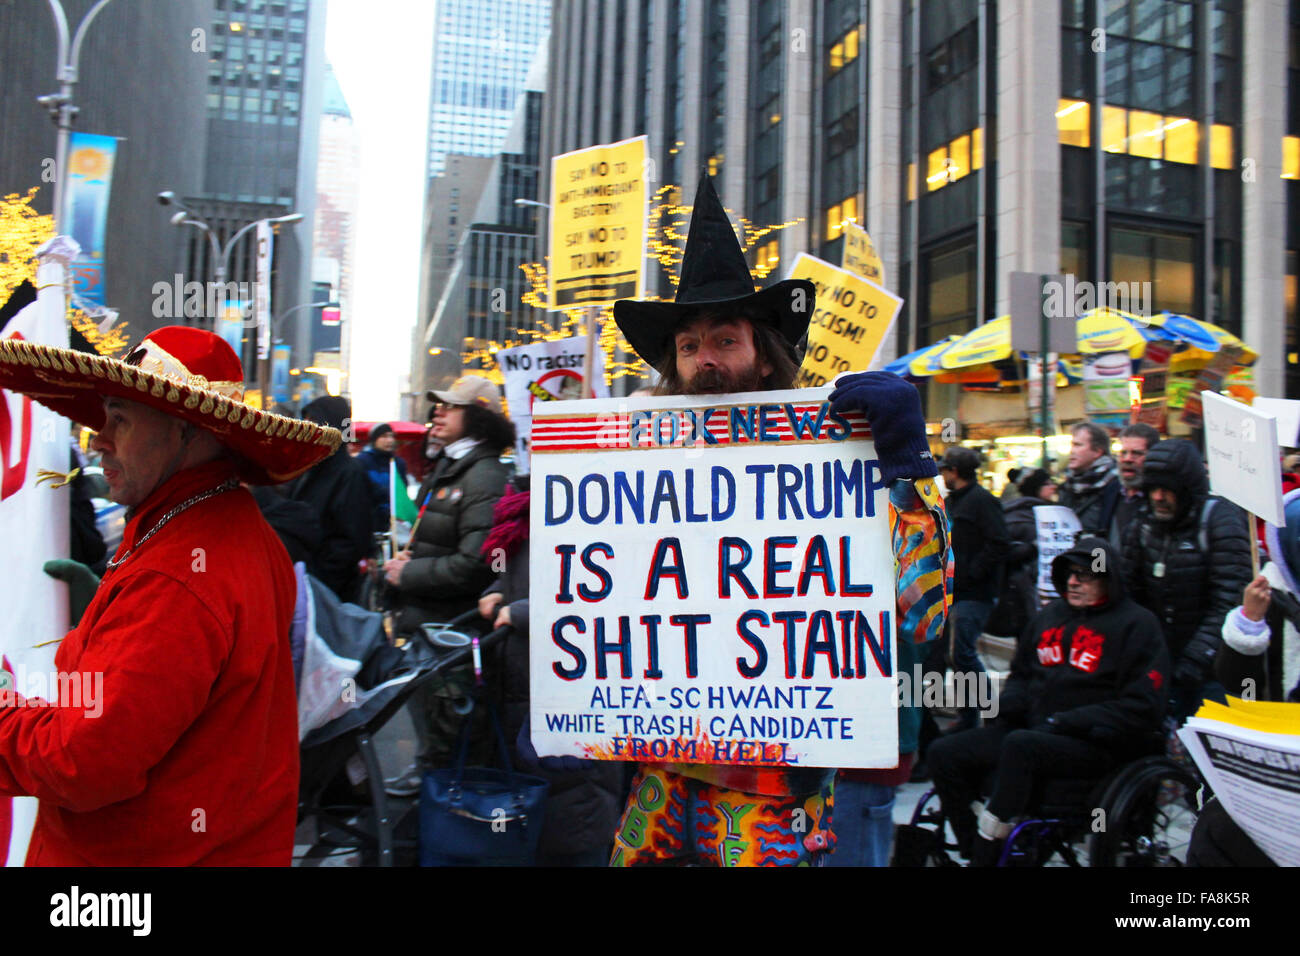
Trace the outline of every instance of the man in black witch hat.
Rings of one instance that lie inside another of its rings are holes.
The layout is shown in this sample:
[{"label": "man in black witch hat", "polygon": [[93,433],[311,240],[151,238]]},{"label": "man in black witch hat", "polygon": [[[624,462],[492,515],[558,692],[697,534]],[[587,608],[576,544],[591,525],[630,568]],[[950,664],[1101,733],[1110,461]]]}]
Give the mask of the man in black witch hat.
[{"label": "man in black witch hat", "polygon": [[[911,708],[900,708],[900,762],[895,770],[855,772],[837,785],[836,833],[830,827],[830,798],[835,769],[715,765],[641,764],[615,838],[614,866],[696,861],[708,865],[793,865],[823,862],[838,838],[850,837],[839,853],[853,864],[886,864],[893,823],[879,805],[893,802],[893,788],[908,779],[919,721]],[[799,350],[813,311],[815,288],[808,280],[789,279],[757,291],[734,230],[706,173],[698,186],[675,302],[622,300],[614,305],[615,321],[634,350],[661,374],[654,394],[717,394],[792,388],[799,365]],[[946,608],[947,526],[933,477],[938,473],[928,447],[919,396],[914,387],[892,373],[868,372],[842,377],[830,398],[834,412],[862,412],[871,426],[883,477],[890,490],[890,512],[897,571],[898,669],[903,672],[923,657],[920,648],[941,633]]]}]

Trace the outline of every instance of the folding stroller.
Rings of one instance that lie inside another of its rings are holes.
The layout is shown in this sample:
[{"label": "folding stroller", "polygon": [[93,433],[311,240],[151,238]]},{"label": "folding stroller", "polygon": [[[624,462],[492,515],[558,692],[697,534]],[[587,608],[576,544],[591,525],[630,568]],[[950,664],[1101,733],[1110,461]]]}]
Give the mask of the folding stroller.
[{"label": "folding stroller", "polygon": [[[408,802],[388,798],[374,742],[376,733],[396,715],[417,689],[442,671],[465,660],[471,648],[442,648],[426,639],[415,639],[400,649],[389,644],[382,626],[382,615],[338,600],[330,590],[309,576],[301,575],[299,599],[302,621],[301,673],[298,679],[301,771],[298,822],[314,816],[319,830],[345,833],[349,838],[338,845],[355,847],[384,867],[395,865],[395,849],[415,853],[414,810]],[[478,618],[474,611],[442,627],[466,627]],[[411,838],[401,840],[397,835],[409,813]],[[502,628],[483,639],[479,645],[495,643],[508,629]],[[295,663],[300,657],[295,639]]]}]

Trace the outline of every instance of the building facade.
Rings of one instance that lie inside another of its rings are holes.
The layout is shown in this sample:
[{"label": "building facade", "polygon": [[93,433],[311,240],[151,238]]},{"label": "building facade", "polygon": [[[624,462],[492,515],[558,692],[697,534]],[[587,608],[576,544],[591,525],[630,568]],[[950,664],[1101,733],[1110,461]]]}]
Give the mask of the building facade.
[{"label": "building facade", "polygon": [[[418,339],[413,350],[412,393],[418,395],[430,387],[440,387],[459,370],[458,357],[466,350],[485,349],[537,324],[539,310],[522,302],[532,285],[520,266],[542,260],[537,233],[545,217],[539,216],[538,183],[540,176],[540,129],[544,98],[542,90],[529,89],[519,99],[504,149],[484,169],[481,185],[450,260],[440,296],[429,321],[417,331]],[[451,155],[451,162],[478,159]]]},{"label": "building facade", "polygon": [[[74,124],[75,131],[112,136],[118,140],[104,235],[104,300],[127,323],[126,338],[135,343],[152,329],[175,322],[168,309],[158,307],[155,283],[171,284],[180,262],[178,251],[185,240],[158,207],[156,193],[165,187],[187,194],[202,190],[207,132],[205,93],[208,59],[204,32],[211,20],[212,0],[141,0],[107,5],[88,28],[81,51],[73,102],[80,109]],[[0,197],[39,188],[32,205],[40,214],[52,213],[53,185],[50,173],[56,146],[56,128],[36,97],[57,92],[55,23],[46,3],[0,2],[0,163]],[[62,0],[72,33],[93,4],[92,0]]]},{"label": "building facade", "polygon": [[[462,350],[503,338],[507,330],[532,324],[531,310],[518,301],[527,287],[519,264],[539,259],[536,235],[541,220],[536,206],[515,205],[515,199],[538,201],[541,109],[546,78],[545,28],[549,23],[549,4],[491,4],[474,7],[475,17],[463,3],[453,2],[439,8],[430,109],[429,168],[440,170],[429,177],[425,199],[418,315],[412,342],[411,394],[420,395],[430,383],[455,378]],[[460,109],[462,94],[477,102],[475,90],[496,89],[497,102],[507,86],[514,91],[503,117],[485,108]],[[442,38],[449,36],[465,45],[475,38],[476,61],[454,56],[455,41],[444,51]],[[470,116],[483,120],[472,142],[458,129]],[[455,76],[447,72],[457,63]]]},{"label": "building facade", "polygon": [[438,0],[432,51],[432,70],[429,114],[427,174],[431,179],[444,173],[447,154],[494,157],[500,150],[537,48],[549,29],[550,7],[548,0]]},{"label": "building facade", "polygon": [[[1296,293],[1300,238],[1300,69],[1300,4],[1284,0],[687,0],[555,0],[542,156],[646,134],[657,182],[693,188],[700,168],[713,170],[726,206],[759,225],[799,220],[750,254],[776,266],[767,281],[781,279],[799,251],[839,262],[846,220],[865,226],[884,262],[887,286],[905,299],[904,312],[880,356],[884,361],[1007,312],[1010,271],[1067,272],[1095,283],[1150,283],[1152,312],[1168,309],[1207,319],[1239,334],[1260,353],[1255,385],[1262,394],[1300,396]],[[926,388],[932,409],[956,407],[955,385]],[[671,296],[666,275],[651,272],[649,288]],[[542,196],[550,193],[544,162]]]},{"label": "building facade", "polygon": [[[325,80],[324,33],[328,0],[212,0],[208,66],[206,164],[201,192],[184,194],[186,205],[211,225],[222,245],[249,221],[300,213],[302,221],[277,228],[272,277],[272,312],[277,317],[299,304],[314,301],[312,240],[317,198],[317,164]],[[293,349],[293,365],[310,365],[313,310],[294,311],[276,331]],[[233,248],[227,273],[229,282],[252,282],[255,277],[255,235],[251,232]],[[189,278],[210,278],[214,270],[207,239],[194,234],[187,263]],[[246,366],[253,359],[255,336],[248,330],[244,353]]]},{"label": "building facade", "polygon": [[322,359],[317,353],[332,351],[346,382],[352,325],[352,272],[356,254],[356,227],[360,179],[360,139],[345,98],[332,69],[327,64],[318,153],[316,214],[313,236],[313,286],[324,286],[325,301],[338,302],[339,321],[322,320],[317,310],[313,310],[313,364],[319,366]]}]

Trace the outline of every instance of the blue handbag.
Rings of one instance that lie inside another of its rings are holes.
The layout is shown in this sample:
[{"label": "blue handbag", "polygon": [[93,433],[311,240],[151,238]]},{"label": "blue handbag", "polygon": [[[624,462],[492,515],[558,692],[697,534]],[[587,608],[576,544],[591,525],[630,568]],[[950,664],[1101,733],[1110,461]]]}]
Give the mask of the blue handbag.
[{"label": "blue handbag", "polygon": [[461,730],[457,760],[453,768],[427,771],[423,777],[419,809],[420,826],[419,861],[422,867],[453,866],[533,866],[542,829],[544,807],[550,784],[546,779],[514,771],[505,739],[494,707],[489,703],[487,709],[500,749],[504,770],[465,766],[472,722],[467,716]]}]

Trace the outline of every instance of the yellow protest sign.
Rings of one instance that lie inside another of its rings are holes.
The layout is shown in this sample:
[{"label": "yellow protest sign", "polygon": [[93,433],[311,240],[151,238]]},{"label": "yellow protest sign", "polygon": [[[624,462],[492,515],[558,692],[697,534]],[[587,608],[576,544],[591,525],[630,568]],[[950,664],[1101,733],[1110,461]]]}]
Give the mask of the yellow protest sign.
[{"label": "yellow protest sign", "polygon": [[549,298],[551,309],[608,305],[621,298],[640,298],[643,294],[645,231],[647,211],[647,187],[643,173],[646,154],[646,136],[552,157]]},{"label": "yellow protest sign", "polygon": [[819,259],[800,252],[794,263],[791,278],[811,280],[816,287],[816,298],[809,330],[808,349],[795,382],[796,387],[814,387],[823,385],[842,372],[867,370],[897,316],[903,300],[873,283]]},{"label": "yellow protest sign", "polygon": [[886,282],[882,260],[878,254],[867,231],[853,222],[845,222],[842,227],[843,234],[845,238],[843,249],[841,267],[845,270],[868,280],[883,288]]}]

